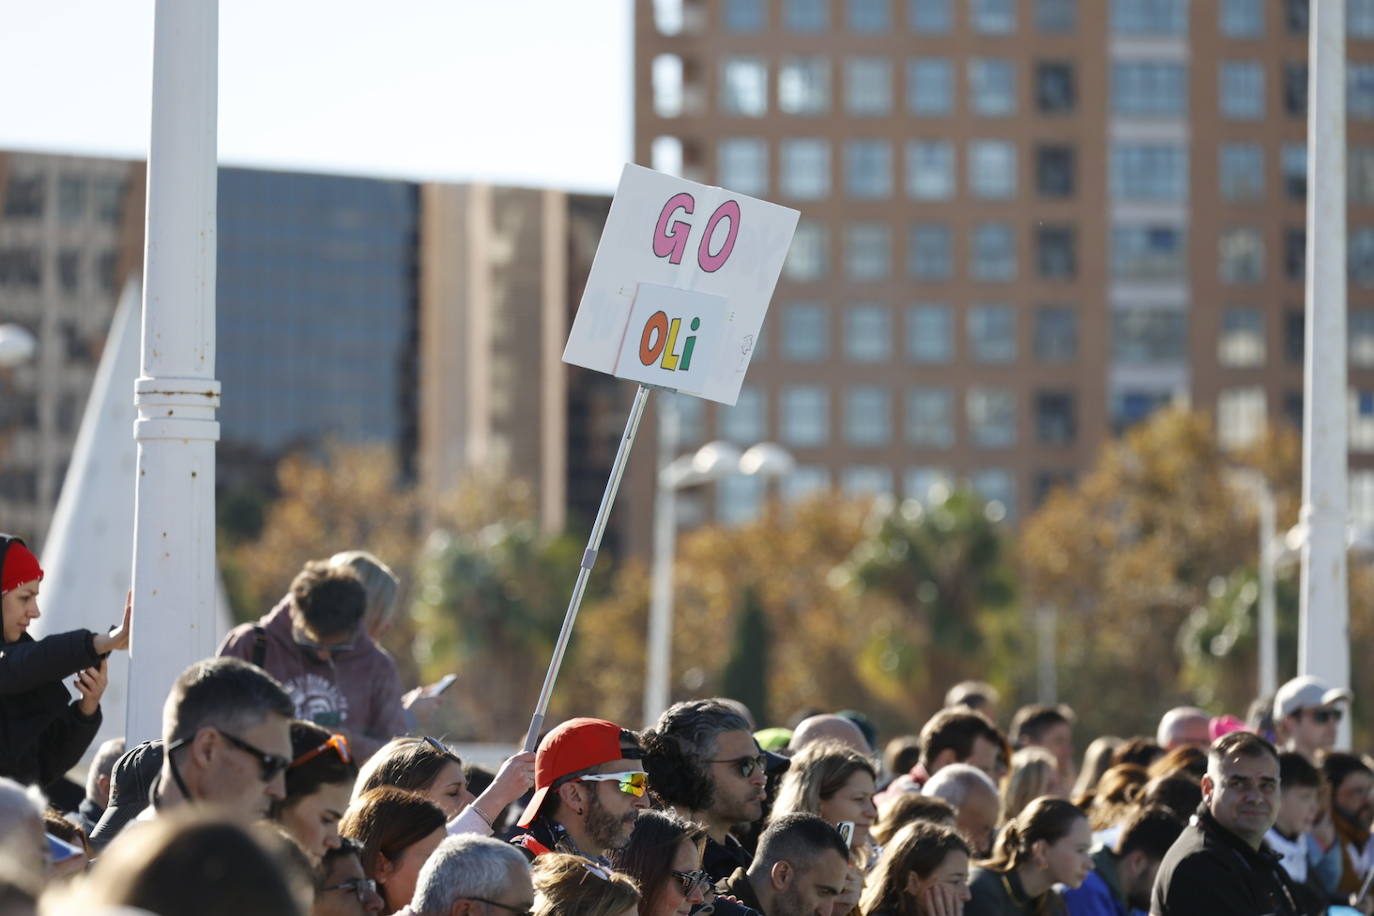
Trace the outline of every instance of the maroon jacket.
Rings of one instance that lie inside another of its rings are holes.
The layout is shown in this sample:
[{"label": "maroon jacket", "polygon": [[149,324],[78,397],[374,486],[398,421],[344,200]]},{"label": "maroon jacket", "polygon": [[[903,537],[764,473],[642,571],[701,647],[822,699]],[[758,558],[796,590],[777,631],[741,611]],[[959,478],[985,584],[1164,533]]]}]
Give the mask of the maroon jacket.
[{"label": "maroon jacket", "polygon": [[[395,662],[364,633],[360,633],[351,650],[333,654],[331,661],[321,661],[314,653],[297,645],[293,639],[288,597],[258,622],[265,634],[265,649],[261,666],[281,683],[295,703],[297,716],[327,728],[347,730],[353,751],[360,761],[371,755],[385,742],[408,731],[401,702],[402,688]],[[254,661],[256,639],[253,624],[241,624],[230,631],[216,654]]]}]

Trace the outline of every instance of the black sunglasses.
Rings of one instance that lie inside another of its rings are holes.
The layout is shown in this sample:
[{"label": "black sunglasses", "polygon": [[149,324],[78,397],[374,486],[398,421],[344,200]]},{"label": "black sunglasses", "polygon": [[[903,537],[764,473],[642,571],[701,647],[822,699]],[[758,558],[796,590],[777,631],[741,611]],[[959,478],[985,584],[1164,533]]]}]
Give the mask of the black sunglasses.
[{"label": "black sunglasses", "polygon": [[742,778],[749,778],[757,770],[762,770],[766,763],[766,758],[761,755],[756,756],[745,756],[737,758],[720,760],[710,760],[706,762],[714,764],[719,763],[731,764],[738,768],[739,773]]},{"label": "black sunglasses", "polygon": [[284,772],[290,766],[290,760],[286,757],[266,752],[239,738],[215,727],[214,730],[233,746],[257,759],[261,769],[261,779],[264,783],[272,781],[276,776]]},{"label": "black sunglasses", "polygon": [[449,747],[435,738],[428,736],[423,736],[422,740],[432,749],[436,752],[461,766],[462,762],[458,755]]},{"label": "black sunglasses", "polygon": [[480,902],[503,909],[521,916],[532,916],[533,910],[528,908],[514,906],[485,898],[471,897],[462,898],[476,902]]},{"label": "black sunglasses", "polygon": [[706,870],[699,870],[687,872],[672,870],[672,875],[678,880],[683,897],[690,897],[695,890],[704,893],[712,884],[711,876]]},{"label": "black sunglasses", "polygon": [[1307,710],[1314,721],[1319,724],[1326,724],[1329,722],[1340,722],[1343,716],[1343,711],[1340,709],[1329,709],[1319,708]]}]

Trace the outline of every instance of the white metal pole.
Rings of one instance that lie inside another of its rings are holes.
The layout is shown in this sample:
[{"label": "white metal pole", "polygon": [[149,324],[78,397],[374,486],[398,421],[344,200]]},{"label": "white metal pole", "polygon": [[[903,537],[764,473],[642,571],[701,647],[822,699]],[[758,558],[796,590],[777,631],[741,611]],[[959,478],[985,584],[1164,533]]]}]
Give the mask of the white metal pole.
[{"label": "white metal pole", "polygon": [[[1347,478],[1346,249],[1345,142],[1345,56],[1344,2],[1321,2],[1311,4],[1309,61],[1306,319],[1305,366],[1303,519],[1307,533],[1302,555],[1299,673],[1317,675],[1339,688],[1350,686],[1346,556]],[[1349,747],[1349,718],[1342,721],[1339,747]]]},{"label": "white metal pole", "polygon": [[217,640],[215,609],[215,448],[220,384],[214,379],[217,150],[217,0],[156,0],[151,133],[148,163],[141,376],[135,383],[138,454],[133,566],[135,612],[126,732],[130,744],[161,734],[161,708],[173,681],[189,663],[212,654]]},{"label": "white metal pole", "polygon": [[1256,490],[1259,519],[1259,594],[1258,657],[1258,697],[1272,697],[1277,689],[1277,644],[1275,594],[1276,583],[1275,568],[1275,539],[1276,513],[1273,493],[1266,481],[1261,480]]},{"label": "white metal pole", "polygon": [[1038,687],[1038,702],[1042,704],[1053,704],[1057,702],[1057,670],[1056,659],[1057,621],[1057,607],[1052,604],[1043,604],[1037,610]]},{"label": "white metal pole", "polygon": [[658,456],[655,491],[651,604],[648,625],[648,648],[644,696],[643,720],[646,728],[652,726],[667,707],[670,693],[670,665],[676,522],[676,489],[666,477],[667,468],[675,459],[678,445],[680,420],[676,395],[659,399]]}]

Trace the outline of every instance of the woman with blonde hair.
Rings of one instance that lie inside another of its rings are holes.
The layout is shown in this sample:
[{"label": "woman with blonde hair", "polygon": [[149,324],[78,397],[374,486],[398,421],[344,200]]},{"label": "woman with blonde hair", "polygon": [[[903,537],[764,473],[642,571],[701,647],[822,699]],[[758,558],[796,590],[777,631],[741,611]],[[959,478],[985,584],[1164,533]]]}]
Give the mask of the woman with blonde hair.
[{"label": "woman with blonde hair", "polygon": [[970,897],[968,885],[971,851],[963,837],[953,827],[917,820],[901,828],[885,846],[872,871],[860,902],[862,916],[930,916],[934,914],[959,914]]},{"label": "woman with blonde hair", "polygon": [[1054,756],[1042,748],[1033,746],[1019,749],[1012,755],[1009,772],[1002,782],[1001,792],[1002,812],[1001,822],[1005,824],[1020,813],[1035,799],[1043,796],[1059,794],[1057,763]]},{"label": "woman with blonde hair", "polygon": [[533,916],[637,916],[641,895],[634,881],[628,877],[580,856],[548,853],[535,859],[532,876],[535,893]]},{"label": "woman with blonde hair", "polygon": [[387,565],[371,553],[361,550],[347,550],[335,554],[328,559],[328,565],[350,567],[367,593],[362,626],[373,641],[379,641],[393,622],[400,579]]},{"label": "woman with blonde hair", "polygon": [[807,745],[793,757],[784,777],[772,810],[772,817],[799,812],[815,814],[834,826],[848,821],[854,825],[850,848],[858,850],[868,847],[870,827],[877,818],[875,799],[877,771],[871,760],[849,746],[831,741],[821,741]]}]

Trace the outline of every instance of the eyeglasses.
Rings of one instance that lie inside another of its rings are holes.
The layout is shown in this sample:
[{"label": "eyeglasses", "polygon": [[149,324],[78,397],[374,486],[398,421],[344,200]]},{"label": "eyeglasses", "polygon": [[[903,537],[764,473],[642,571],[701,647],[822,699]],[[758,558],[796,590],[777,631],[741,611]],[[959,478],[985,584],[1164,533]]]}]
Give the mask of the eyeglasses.
[{"label": "eyeglasses", "polygon": [[738,769],[741,778],[749,778],[757,770],[763,770],[766,764],[766,758],[762,755],[756,756],[745,756],[737,758],[720,760],[710,760],[706,762],[714,764],[719,763],[735,765]]},{"label": "eyeglasses", "polygon": [[1343,716],[1343,710],[1336,708],[1331,709],[1321,708],[1307,710],[1313,721],[1319,724],[1326,724],[1330,722],[1340,722]]},{"label": "eyeglasses", "polygon": [[278,755],[268,753],[241,739],[220,729],[213,729],[233,746],[257,759],[261,769],[261,782],[270,782],[289,767],[290,763],[288,758]]},{"label": "eyeglasses", "polygon": [[374,878],[353,878],[336,885],[322,888],[321,892],[340,890],[347,890],[353,892],[359,903],[366,903],[368,894],[377,895],[377,884]]},{"label": "eyeglasses", "polygon": [[678,880],[681,891],[685,897],[689,897],[698,892],[704,893],[712,884],[711,876],[706,870],[699,870],[687,872],[672,870],[672,874]]},{"label": "eyeglasses", "polygon": [[302,754],[291,762],[288,769],[293,769],[306,763],[332,748],[336,753],[340,761],[347,764],[354,762],[352,757],[346,737],[341,734],[333,734],[323,743],[313,749]]},{"label": "eyeglasses", "polygon": [[591,782],[616,781],[620,792],[637,797],[643,797],[647,789],[647,773],[643,771],[627,771],[615,773],[585,775],[570,781]]},{"label": "eyeglasses", "polygon": [[532,906],[514,906],[485,898],[471,897],[460,898],[483,903],[503,909],[521,916],[532,916]]}]

